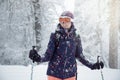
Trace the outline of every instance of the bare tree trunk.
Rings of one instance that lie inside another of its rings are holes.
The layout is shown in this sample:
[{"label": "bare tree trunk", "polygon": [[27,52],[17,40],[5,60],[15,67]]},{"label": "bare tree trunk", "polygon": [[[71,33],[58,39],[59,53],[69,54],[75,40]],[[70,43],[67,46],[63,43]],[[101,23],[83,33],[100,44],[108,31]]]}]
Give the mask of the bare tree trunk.
[{"label": "bare tree trunk", "polygon": [[40,18],[40,7],[39,0],[32,0],[34,11],[33,15],[34,14],[35,23],[34,21],[34,26],[36,39],[37,50],[38,52],[41,47],[40,42],[41,42],[40,35],[41,37],[40,29],[41,31]]},{"label": "bare tree trunk", "polygon": [[109,5],[110,13],[110,18],[109,16],[110,23],[110,27],[109,40],[110,40],[109,45],[109,64],[110,68],[118,68],[118,33],[119,19],[118,15],[120,14],[118,14],[119,8],[119,0],[110,0],[110,7]]}]

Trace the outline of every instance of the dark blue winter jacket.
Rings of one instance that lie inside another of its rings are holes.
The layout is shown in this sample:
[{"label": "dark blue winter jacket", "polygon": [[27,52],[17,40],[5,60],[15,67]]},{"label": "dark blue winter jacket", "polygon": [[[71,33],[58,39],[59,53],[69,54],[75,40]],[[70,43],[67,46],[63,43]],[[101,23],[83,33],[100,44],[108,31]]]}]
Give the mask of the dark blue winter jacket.
[{"label": "dark blue winter jacket", "polygon": [[[77,30],[74,27],[73,22],[72,25],[68,33],[67,34],[63,28],[62,28],[60,24],[58,24],[57,28],[58,26],[57,33],[58,33],[56,37],[56,33],[52,33],[50,37],[50,39],[47,50],[46,51],[45,55],[41,60],[41,62],[45,62],[49,61],[48,69],[47,71],[47,75],[53,76],[59,78],[63,79],[72,77],[76,75],[77,69],[76,59],[77,59],[85,65],[91,69],[93,64],[87,61],[84,57],[82,51],[82,47],[80,37],[76,35],[75,31]],[[57,37],[59,38],[56,38]]]}]

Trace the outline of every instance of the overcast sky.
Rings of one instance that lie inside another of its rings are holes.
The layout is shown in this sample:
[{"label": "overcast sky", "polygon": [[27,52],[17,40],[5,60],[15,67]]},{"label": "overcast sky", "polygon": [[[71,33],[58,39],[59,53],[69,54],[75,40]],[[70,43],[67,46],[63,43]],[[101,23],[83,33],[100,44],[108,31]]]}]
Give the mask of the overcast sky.
[{"label": "overcast sky", "polygon": [[65,3],[64,4],[66,9],[64,9],[72,12],[74,12],[74,1],[76,0],[65,0]]}]

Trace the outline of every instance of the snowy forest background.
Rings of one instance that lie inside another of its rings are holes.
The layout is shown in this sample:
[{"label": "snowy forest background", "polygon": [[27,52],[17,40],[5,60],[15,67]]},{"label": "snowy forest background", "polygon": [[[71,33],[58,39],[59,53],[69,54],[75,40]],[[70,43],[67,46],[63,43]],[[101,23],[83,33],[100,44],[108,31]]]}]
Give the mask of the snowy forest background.
[{"label": "snowy forest background", "polygon": [[58,23],[58,19],[60,15],[63,11],[68,10],[73,12],[75,17],[74,22],[75,25],[77,29],[77,33],[80,34],[82,42],[83,48],[83,52],[87,59],[91,61],[92,62],[96,62],[96,59],[99,54],[102,58],[104,62],[106,67],[115,68],[120,68],[120,16],[118,15],[120,12],[120,0],[0,0],[0,64],[3,65],[29,65],[31,62],[29,58],[28,57],[29,51],[32,47],[30,46],[36,45],[40,55],[44,55],[49,39],[50,33],[55,31],[56,27]]}]

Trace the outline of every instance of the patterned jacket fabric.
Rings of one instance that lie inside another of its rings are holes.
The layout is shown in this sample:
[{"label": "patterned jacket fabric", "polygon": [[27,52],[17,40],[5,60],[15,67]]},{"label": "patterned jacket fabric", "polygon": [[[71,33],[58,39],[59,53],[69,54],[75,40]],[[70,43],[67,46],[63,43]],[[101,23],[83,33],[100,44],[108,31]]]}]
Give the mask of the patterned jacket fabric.
[{"label": "patterned jacket fabric", "polygon": [[[92,65],[94,65],[87,60],[85,58],[82,52],[82,49],[81,40],[79,36],[80,35],[76,35],[76,29],[74,27],[73,22],[72,25],[67,34],[64,29],[64,27],[63,29],[59,23],[57,27],[58,28],[57,31],[60,35],[58,40],[56,40],[56,34],[54,33],[51,34],[47,49],[45,53],[44,57],[42,57],[41,62],[45,62],[49,61],[47,73],[47,75],[52,76],[63,79],[72,77],[76,75],[77,69],[76,59],[77,59],[82,63],[87,66],[87,67],[92,68]],[[56,41],[58,41],[59,44],[56,47]]]}]

